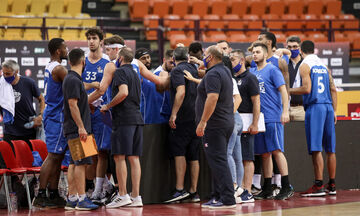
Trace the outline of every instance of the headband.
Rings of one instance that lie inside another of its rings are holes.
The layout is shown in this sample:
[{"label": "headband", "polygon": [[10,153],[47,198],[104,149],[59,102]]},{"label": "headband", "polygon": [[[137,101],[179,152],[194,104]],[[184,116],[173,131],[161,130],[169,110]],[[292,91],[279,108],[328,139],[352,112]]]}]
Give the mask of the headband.
[{"label": "headband", "polygon": [[105,48],[119,48],[119,49],[123,47],[125,47],[125,45],[119,44],[108,44],[110,45],[105,45]]}]

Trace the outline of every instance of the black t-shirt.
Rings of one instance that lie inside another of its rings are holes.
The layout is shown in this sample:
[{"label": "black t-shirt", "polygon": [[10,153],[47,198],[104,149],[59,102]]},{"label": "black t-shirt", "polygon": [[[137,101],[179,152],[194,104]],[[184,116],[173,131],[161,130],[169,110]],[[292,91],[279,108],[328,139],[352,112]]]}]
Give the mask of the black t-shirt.
[{"label": "black t-shirt", "polygon": [[34,128],[28,129],[24,127],[24,124],[29,122],[29,117],[36,115],[33,105],[33,97],[37,98],[40,96],[40,92],[34,80],[27,77],[20,76],[17,84],[12,86],[13,88],[15,100],[15,113],[14,120],[13,124],[4,124],[5,128],[3,133],[18,136],[24,136],[36,133],[36,131]]},{"label": "black t-shirt", "polygon": [[90,133],[91,131],[91,123],[90,110],[88,102],[88,98],[82,79],[80,75],[74,71],[70,70],[64,80],[62,85],[62,89],[64,97],[64,132],[65,136],[72,134],[78,134],[78,128],[76,124],[71,115],[68,100],[71,99],[78,99],[77,105],[79,109],[82,121],[87,132]]},{"label": "black t-shirt", "polygon": [[185,96],[182,104],[177,114],[176,123],[195,122],[195,103],[197,92],[196,87],[197,89],[197,83],[187,80],[184,76],[184,69],[190,72],[194,78],[198,78],[198,71],[194,65],[186,62],[180,62],[176,67],[172,69],[171,73],[170,86],[170,95],[172,104],[174,104],[176,92],[176,87],[183,85],[185,86]]},{"label": "black t-shirt", "polygon": [[218,100],[214,111],[207,123],[207,127],[206,128],[210,129],[221,128],[225,128],[230,127],[234,125],[233,102],[233,86],[232,77],[230,71],[225,67],[223,63],[219,63],[207,70],[205,75],[200,84],[197,90],[196,106],[196,122],[198,123],[201,119],[206,99],[208,93],[215,93],[219,94]]},{"label": "black t-shirt", "polygon": [[121,103],[117,105],[112,108],[113,124],[113,129],[120,125],[140,125],[144,124],[141,114],[140,109],[140,99],[141,89],[140,80],[137,74],[135,73],[131,64],[127,64],[122,66],[115,71],[113,80],[112,85],[112,98],[114,98],[119,91],[118,87],[124,84],[128,86],[128,95]]},{"label": "black t-shirt", "polygon": [[258,80],[255,75],[249,72],[250,71],[246,71],[234,78],[236,81],[242,100],[242,102],[239,107],[238,110],[239,113],[252,113],[253,111],[253,104],[251,98],[252,96],[259,95],[259,84]]},{"label": "black t-shirt", "polygon": [[[303,60],[302,58],[294,67],[293,63],[290,59],[289,61],[288,68],[289,74],[290,88],[292,88],[295,81],[296,76],[298,72],[301,73],[298,70]],[[295,104],[299,105],[303,104],[303,97],[300,95],[291,95],[290,105],[291,104]]]}]

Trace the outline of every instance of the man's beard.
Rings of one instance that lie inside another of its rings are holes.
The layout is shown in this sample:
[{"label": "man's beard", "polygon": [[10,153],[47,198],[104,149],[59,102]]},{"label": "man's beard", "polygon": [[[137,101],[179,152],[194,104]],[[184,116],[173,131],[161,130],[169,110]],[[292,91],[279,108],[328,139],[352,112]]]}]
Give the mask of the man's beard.
[{"label": "man's beard", "polygon": [[146,67],[149,71],[151,68],[151,63],[149,64],[145,64]]}]

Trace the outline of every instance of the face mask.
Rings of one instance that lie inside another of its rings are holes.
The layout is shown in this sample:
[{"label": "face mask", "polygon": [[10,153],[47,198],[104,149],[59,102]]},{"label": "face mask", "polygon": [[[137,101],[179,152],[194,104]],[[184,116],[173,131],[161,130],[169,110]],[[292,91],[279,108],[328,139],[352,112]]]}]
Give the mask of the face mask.
[{"label": "face mask", "polygon": [[203,62],[206,69],[208,66],[208,62],[206,61],[209,56],[205,58],[204,57]]},{"label": "face mask", "polygon": [[294,49],[296,50],[290,50],[291,52],[291,58],[296,58],[299,54],[300,50],[299,52],[299,49]]},{"label": "face mask", "polygon": [[4,77],[5,81],[9,83],[10,85],[15,79],[15,73],[13,76],[9,77]]},{"label": "face mask", "polygon": [[118,69],[121,65],[122,61],[121,59],[121,62],[119,58],[116,62],[116,64],[115,64]]},{"label": "face mask", "polygon": [[233,72],[235,73],[239,72],[242,66],[243,65],[239,63],[234,67],[233,68]]}]

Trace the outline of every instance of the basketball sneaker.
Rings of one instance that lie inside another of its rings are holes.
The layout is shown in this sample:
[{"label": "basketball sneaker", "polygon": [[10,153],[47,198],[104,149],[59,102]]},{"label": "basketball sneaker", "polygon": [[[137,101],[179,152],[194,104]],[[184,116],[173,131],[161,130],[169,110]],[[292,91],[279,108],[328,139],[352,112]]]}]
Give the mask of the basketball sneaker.
[{"label": "basketball sneaker", "polygon": [[323,184],[321,187],[319,187],[315,185],[314,185],[306,191],[301,193],[301,196],[306,197],[314,197],[325,196],[326,194],[325,189]]},{"label": "basketball sneaker", "polygon": [[252,183],[251,189],[251,193],[254,195],[258,195],[262,190],[262,189],[257,187],[253,184]]},{"label": "basketball sneaker", "polygon": [[336,188],[335,184],[330,184],[330,183],[326,185],[326,187],[325,191],[330,195],[336,195]]},{"label": "basketball sneaker", "polygon": [[293,196],[294,194],[294,190],[292,186],[290,184],[290,187],[283,187],[281,188],[279,193],[273,198],[276,200],[285,200]]},{"label": "basketball sneaker", "polygon": [[179,190],[175,189],[173,193],[170,196],[164,203],[171,203],[181,201],[188,198],[190,195],[189,193],[184,190]]},{"label": "basketball sneaker", "polygon": [[267,190],[263,190],[259,193],[260,194],[254,195],[254,199],[257,200],[263,200],[272,199],[274,198],[272,189],[271,188]]},{"label": "basketball sneaker", "polygon": [[273,195],[274,197],[278,195],[281,189],[281,187],[280,187],[276,184],[272,184]]},{"label": "basketball sneaker", "polygon": [[253,203],[255,201],[253,195],[249,193],[249,191],[245,189],[243,193],[242,193],[240,197],[241,197],[242,203]]},{"label": "basketball sneaker", "polygon": [[209,200],[209,201],[202,204],[201,205],[202,208],[209,208],[210,206],[211,205],[217,202],[215,199],[216,198],[213,198]]}]

